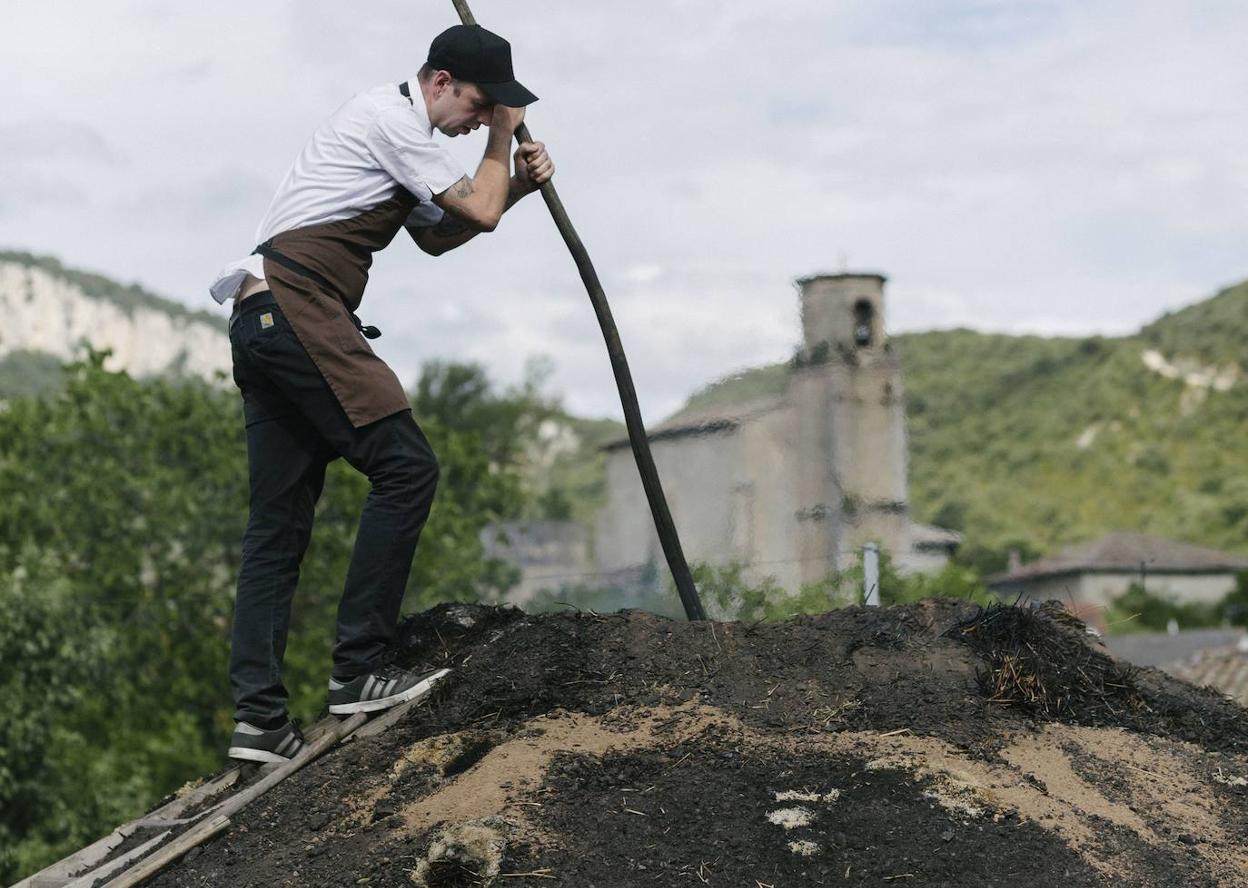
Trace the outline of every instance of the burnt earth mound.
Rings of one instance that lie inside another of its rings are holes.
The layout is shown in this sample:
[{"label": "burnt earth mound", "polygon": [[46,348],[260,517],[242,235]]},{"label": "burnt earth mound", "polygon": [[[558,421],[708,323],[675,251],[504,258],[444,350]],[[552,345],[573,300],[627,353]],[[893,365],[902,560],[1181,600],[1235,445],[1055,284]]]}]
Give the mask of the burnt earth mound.
[{"label": "burnt earth mound", "polygon": [[446,605],[408,619],[394,654],[404,665],[453,668],[429,699],[379,735],[348,742],[278,786],[236,817],[230,830],[160,874],[151,884],[162,886],[671,886],[912,885],[938,886],[1248,885],[1248,711],[1155,671],[1126,668],[1058,610],[994,608],[935,601],[897,608],[852,608],[775,623],[684,623],[643,613],[527,615],[513,609]]}]

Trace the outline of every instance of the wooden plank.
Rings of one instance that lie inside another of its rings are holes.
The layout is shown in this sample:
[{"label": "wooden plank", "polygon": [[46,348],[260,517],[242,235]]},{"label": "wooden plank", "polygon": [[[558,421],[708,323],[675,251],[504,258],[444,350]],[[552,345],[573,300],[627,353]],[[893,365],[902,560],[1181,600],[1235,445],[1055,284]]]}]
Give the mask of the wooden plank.
[{"label": "wooden plank", "polygon": [[147,814],[137,822],[145,825],[146,821],[156,818],[173,819],[179,817],[183,812],[197,804],[233,786],[238,781],[240,766],[234,766],[216,777],[173,799],[165,805]]},{"label": "wooden plank", "polygon": [[[11,888],[64,888],[73,877],[90,878],[86,886],[122,865],[114,862],[105,863],[106,871],[83,872],[103,862],[111,852],[138,828],[165,828],[200,821],[199,826],[192,827],[147,860],[164,859],[160,867],[228,826],[228,818],[247,804],[344,739],[351,736],[373,736],[389,728],[428,695],[428,690],[418,698],[386,711],[369,722],[367,714],[359,713],[345,720],[330,716],[320,719],[305,732],[306,747],[292,762],[266,764],[260,767],[261,779],[224,800],[191,817],[184,818],[179,816],[188,809],[232,787],[238,782],[243,766],[235,766],[202,785],[137,819],[120,827],[91,845],[16,884]],[[166,849],[183,847],[186,836],[199,836],[203,836],[169,858],[165,856]],[[132,871],[127,871],[107,886],[139,883],[119,881]],[[443,670],[435,682],[451,671]],[[217,824],[211,831],[205,832],[209,824]],[[132,851],[124,859],[132,859],[136,856]]]},{"label": "wooden plank", "polygon": [[[136,819],[120,826],[95,842],[15,884],[10,888],[61,888],[72,878],[104,861],[110,853],[137,829],[146,827],[160,828],[180,820],[184,822],[197,820],[210,813],[212,809],[206,810],[192,818],[179,818],[184,811],[234,786],[241,774],[241,765],[235,765],[207,782]],[[331,716],[319,720],[309,728],[306,737],[311,741],[339,723],[339,719]],[[261,767],[260,774],[268,773],[281,765],[275,764]]]},{"label": "wooden plank", "polygon": [[310,743],[291,761],[281,765],[254,784],[240,791],[214,808],[210,820],[202,821],[134,867],[106,884],[103,888],[131,888],[150,877],[194,847],[208,840],[227,828],[233,815],[336,745],[340,740],[360,727],[368,719],[364,713],[357,713],[322,733],[314,742]]},{"label": "wooden plank", "polygon": [[65,884],[65,888],[90,888],[98,881],[128,866],[165,840],[169,835],[170,831],[166,830],[139,846],[96,869]]},{"label": "wooden plank", "polygon": [[228,828],[230,821],[228,817],[219,816],[203,822],[187,831],[135,866],[105,884],[102,888],[130,888],[153,876],[169,863],[185,854],[192,848],[213,837]]},{"label": "wooden plank", "polygon": [[137,824],[132,822],[122,826],[83,849],[14,884],[11,888],[60,888],[75,875],[88,867],[93,867],[101,861],[136,830]]}]

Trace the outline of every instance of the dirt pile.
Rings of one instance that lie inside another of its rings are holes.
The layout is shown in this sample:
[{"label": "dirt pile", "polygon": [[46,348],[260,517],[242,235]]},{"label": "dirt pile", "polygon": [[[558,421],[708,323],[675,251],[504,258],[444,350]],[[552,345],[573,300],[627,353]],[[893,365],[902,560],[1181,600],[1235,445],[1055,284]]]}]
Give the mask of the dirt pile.
[{"label": "dirt pile", "polygon": [[1082,886],[1245,885],[1248,874],[1248,711],[1157,672],[1126,669],[1059,612],[929,602],[904,608],[842,610],[773,624],[687,624],[640,613],[526,616],[514,610],[444,606],[405,622],[398,658],[408,665],[454,668],[431,698],[381,735],[353,741],[295,775],[241,814],[231,830],[155,878],[157,886],[609,886],[976,885]]}]

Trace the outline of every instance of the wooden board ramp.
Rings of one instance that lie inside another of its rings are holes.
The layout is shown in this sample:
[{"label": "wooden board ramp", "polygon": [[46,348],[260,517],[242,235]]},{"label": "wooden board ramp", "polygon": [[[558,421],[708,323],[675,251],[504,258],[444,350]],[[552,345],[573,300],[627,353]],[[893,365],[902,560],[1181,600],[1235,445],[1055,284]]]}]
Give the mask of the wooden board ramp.
[{"label": "wooden board ramp", "polygon": [[[362,712],[343,719],[331,715],[318,721],[305,732],[306,747],[290,762],[259,765],[241,762],[135,820],[120,826],[99,840],[15,884],[10,888],[129,888],[142,882],[193,848],[228,829],[232,817],[257,798],[345,740],[377,735],[390,727],[427,697],[432,687],[417,698],[381,712],[371,719]],[[117,857],[113,853],[139,831],[153,831],[153,837]],[[219,802],[211,802],[217,795],[229,794]],[[433,679],[442,679],[450,670],[444,670]]]}]

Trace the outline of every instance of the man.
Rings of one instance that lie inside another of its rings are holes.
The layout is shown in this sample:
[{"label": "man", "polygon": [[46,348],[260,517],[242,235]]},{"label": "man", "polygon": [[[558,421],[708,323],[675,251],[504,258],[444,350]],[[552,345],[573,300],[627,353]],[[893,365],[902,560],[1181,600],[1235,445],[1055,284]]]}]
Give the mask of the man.
[{"label": "man", "polygon": [[[217,302],[234,301],[230,330],[235,381],[242,393],[249,459],[250,515],[243,542],[233,628],[230,671],[237,723],[228,754],[247,761],[283,761],[297,754],[304,740],[286,713],[287,693],[280,676],[293,596],[328,462],[341,456],[370,479],[371,489],[363,511],[339,609],[328,697],[331,714],[381,710],[421,695],[436,677],[383,666],[381,659],[394,631],[417,540],[429,513],[439,472],[435,456],[411,414],[408,398],[396,376],[367,344],[380,333],[356,317],[373,255],[405,227],[420,249],[437,256],[498,225],[502,213],[553,176],[553,166],[542,143],[523,143],[515,153],[515,175],[510,174],[510,141],[534,95],[514,80],[508,41],[478,26],[455,26],[433,40],[426,63],[413,81],[377,87],[353,97],[316,130],[281,184],[257,233],[256,252],[224,269],[210,289]],[[453,138],[486,125],[490,130],[483,156],[472,177],[432,137],[433,128]]]}]

